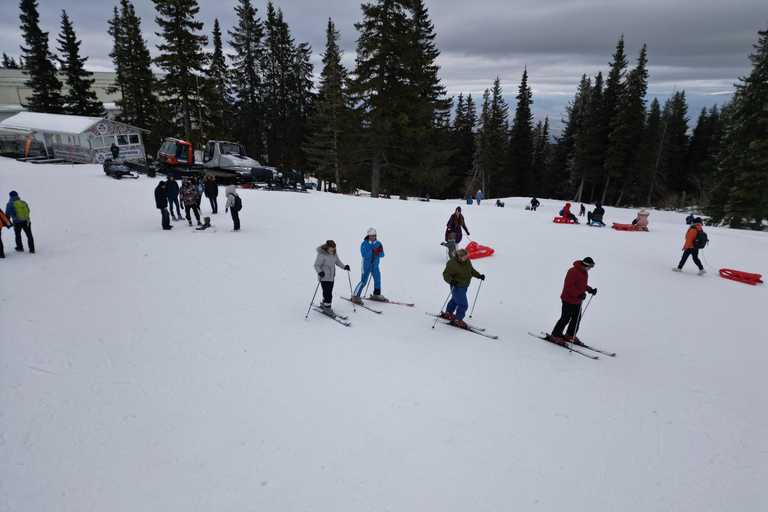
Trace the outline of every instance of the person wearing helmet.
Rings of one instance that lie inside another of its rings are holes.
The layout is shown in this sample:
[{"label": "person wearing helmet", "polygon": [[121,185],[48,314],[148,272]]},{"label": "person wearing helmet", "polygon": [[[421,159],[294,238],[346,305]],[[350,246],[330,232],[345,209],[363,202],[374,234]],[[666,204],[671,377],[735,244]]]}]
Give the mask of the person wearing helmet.
[{"label": "person wearing helmet", "polygon": [[385,256],[381,242],[377,238],[377,231],[373,228],[369,228],[361,246],[361,254],[363,258],[362,265],[362,274],[360,283],[356,286],[351,299],[354,303],[362,304],[361,294],[363,293],[368,283],[371,274],[374,280],[374,291],[370,298],[374,300],[386,302],[388,300],[381,293],[381,278],[379,268],[379,260]]}]

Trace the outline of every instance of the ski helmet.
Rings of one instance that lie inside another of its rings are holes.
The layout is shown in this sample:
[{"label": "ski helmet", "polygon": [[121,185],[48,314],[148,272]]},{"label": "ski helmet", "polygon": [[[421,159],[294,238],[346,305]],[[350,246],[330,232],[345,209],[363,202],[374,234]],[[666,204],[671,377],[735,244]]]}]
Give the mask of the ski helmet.
[{"label": "ski helmet", "polygon": [[377,235],[376,229],[372,228],[369,228],[367,232],[367,234],[368,236],[373,235]]}]

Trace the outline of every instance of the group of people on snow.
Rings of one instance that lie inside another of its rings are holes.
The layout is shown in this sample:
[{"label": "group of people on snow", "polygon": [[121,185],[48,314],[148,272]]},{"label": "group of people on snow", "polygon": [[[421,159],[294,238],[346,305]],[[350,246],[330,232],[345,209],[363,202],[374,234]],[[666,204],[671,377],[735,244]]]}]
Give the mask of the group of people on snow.
[{"label": "group of people on snow", "polygon": [[[208,198],[212,209],[212,214],[218,214],[218,199],[219,191],[215,176],[209,172],[204,175],[202,182],[196,177],[189,179],[183,179],[180,188],[173,173],[167,173],[167,181],[160,181],[154,191],[155,196],[156,208],[161,210],[161,225],[164,230],[169,230],[173,228],[169,221],[179,221],[186,217],[189,226],[193,226],[192,215],[194,215],[198,226],[204,229],[210,226],[210,217],[204,217],[205,223],[201,222],[201,202],[203,195]],[[240,231],[239,211],[242,203],[234,185],[228,185],[225,190],[226,197],[225,212],[231,212],[234,232]],[[180,203],[184,206],[185,216],[181,214]]]}]

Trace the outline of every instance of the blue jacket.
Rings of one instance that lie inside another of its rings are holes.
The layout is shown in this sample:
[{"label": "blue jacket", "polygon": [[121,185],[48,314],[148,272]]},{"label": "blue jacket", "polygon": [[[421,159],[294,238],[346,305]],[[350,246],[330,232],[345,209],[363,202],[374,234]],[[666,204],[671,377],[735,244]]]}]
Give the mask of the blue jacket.
[{"label": "blue jacket", "polygon": [[[11,220],[14,224],[19,223],[25,222],[30,219],[19,219],[16,214],[16,211],[14,207],[13,203],[20,200],[20,197],[18,195],[10,196],[10,199],[6,206],[6,211],[5,213],[9,220]],[[31,211],[28,204],[22,200],[27,207]]]},{"label": "blue jacket", "polygon": [[171,199],[178,197],[179,193],[179,187],[178,182],[174,179],[173,181],[169,180],[166,181],[165,191],[168,198]]},{"label": "blue jacket", "polygon": [[[379,260],[385,256],[383,249],[383,246],[379,240],[372,243],[366,235],[361,245],[361,252],[363,259],[363,271],[367,271],[371,266],[373,260],[373,268],[378,268],[379,264]],[[374,251],[379,251],[375,255]]]}]

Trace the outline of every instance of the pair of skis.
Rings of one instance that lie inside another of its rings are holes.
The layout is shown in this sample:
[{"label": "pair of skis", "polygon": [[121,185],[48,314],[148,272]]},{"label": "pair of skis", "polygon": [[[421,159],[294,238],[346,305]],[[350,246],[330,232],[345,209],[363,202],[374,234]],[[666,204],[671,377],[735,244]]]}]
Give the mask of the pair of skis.
[{"label": "pair of skis", "polygon": [[[344,297],[340,297],[343,299],[353,303],[376,314],[380,314],[384,311],[374,309],[368,306],[363,303],[355,302],[350,298]],[[404,306],[409,307],[413,307],[415,303],[407,303],[387,300],[385,301],[374,299],[370,297],[365,300],[370,300],[375,302],[386,303]]]},{"label": "pair of skis", "polygon": [[489,334],[485,332],[485,328],[480,327],[473,325],[467,324],[466,328],[459,326],[452,322],[448,318],[442,317],[444,316],[434,314],[427,312],[427,314],[431,316],[436,317],[441,320],[444,325],[448,325],[464,330],[492,339],[498,339],[498,336]]},{"label": "pair of skis", "polygon": [[527,333],[530,335],[549,342],[573,352],[592,359],[598,359],[599,356],[586,353],[576,349],[575,347],[583,348],[588,350],[606,355],[611,357],[615,357],[617,353],[603,350],[581,343],[568,343],[561,345],[554,341],[551,337],[549,333],[541,332],[538,334],[531,332]]}]

